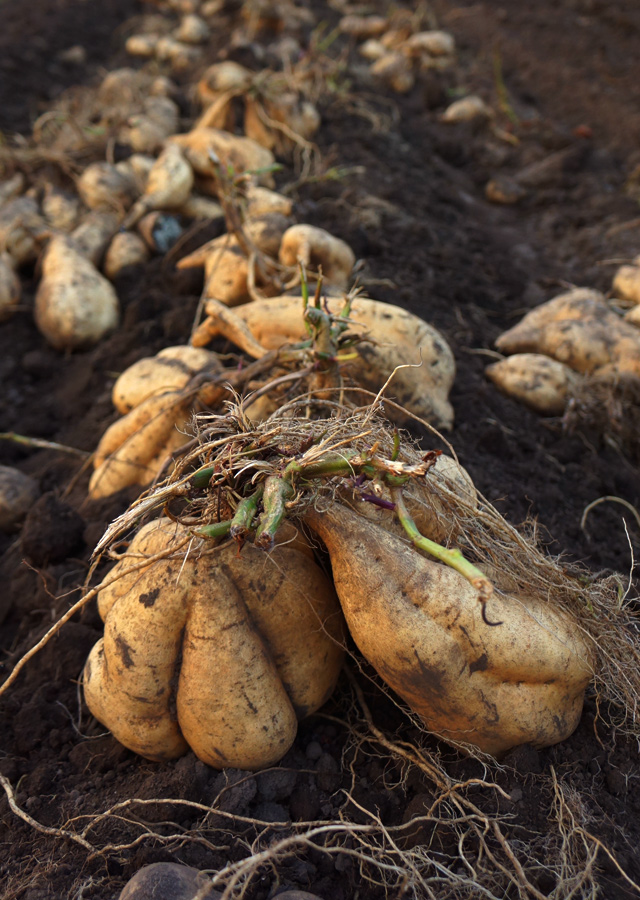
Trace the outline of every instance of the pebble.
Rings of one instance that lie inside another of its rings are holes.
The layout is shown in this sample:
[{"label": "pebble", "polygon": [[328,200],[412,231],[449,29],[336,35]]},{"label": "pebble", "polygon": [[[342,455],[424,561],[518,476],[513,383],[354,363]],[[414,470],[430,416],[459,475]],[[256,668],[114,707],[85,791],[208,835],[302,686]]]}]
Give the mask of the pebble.
[{"label": "pebble", "polygon": [[316,741],[311,741],[307,746],[306,751],[306,755],[308,759],[312,761],[318,761],[323,754],[323,750],[321,744]]},{"label": "pebble", "polygon": [[125,886],[119,896],[119,900],[191,900],[197,895],[199,900],[218,900],[222,895],[211,887],[207,890],[208,877],[194,868],[173,863],[161,862],[145,866],[138,871]]}]

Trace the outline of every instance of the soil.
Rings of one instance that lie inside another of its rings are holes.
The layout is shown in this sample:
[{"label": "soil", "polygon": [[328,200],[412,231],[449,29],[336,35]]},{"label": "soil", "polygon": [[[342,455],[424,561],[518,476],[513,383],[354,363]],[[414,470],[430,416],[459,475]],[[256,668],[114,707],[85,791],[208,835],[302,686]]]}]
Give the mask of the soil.
[{"label": "soil", "polygon": [[[406,96],[373,86],[353,47],[341,37],[330,51],[351,50],[350,85],[323,98],[319,146],[327,166],[345,166],[344,177],[302,184],[296,198],[297,219],[326,227],[348,241],[363,263],[360,279],[371,295],[418,313],[447,336],[459,370],[451,396],[457,418],[450,439],[481,492],[514,524],[535,518],[549,550],[596,572],[628,572],[640,546],[638,522],[616,502],[601,503],[582,524],[584,508],[601,496],[640,506],[637,433],[622,441],[605,425],[568,428],[561,418],[544,419],[499,394],[483,375],[496,337],[531,308],[573,283],[608,291],[616,260],[635,257],[640,249],[640,213],[628,179],[639,162],[640,10],[634,0],[543,0],[535,4],[435,0],[430,7],[439,25],[455,34],[460,60],[452,72],[426,73]],[[218,808],[237,817],[286,823],[347,816],[365,822],[368,809],[392,826],[424,812],[430,797],[429,783],[415,772],[407,780],[372,747],[357,753],[343,725],[352,695],[346,678],[325,711],[301,724],[296,744],[277,770],[256,775],[213,771],[190,754],[170,765],[143,761],[102,731],[82,704],[77,681],[88,652],[102,632],[97,610],[92,605],[73,619],[30,664],[2,700],[1,772],[37,829],[0,800],[0,884],[7,899],[112,898],[144,863],[172,860],[212,871],[243,857],[259,829],[247,819],[233,839],[191,803],[208,805],[223,791]],[[62,355],[48,347],[34,325],[31,310],[37,272],[27,272],[24,306],[0,331],[0,428],[91,452],[104,428],[116,418],[109,396],[115,376],[136,360],[189,338],[200,286],[174,269],[172,260],[157,258],[117,283],[124,316],[119,330],[91,351]],[[93,548],[108,524],[135,496],[127,491],[99,503],[86,501],[88,475],[77,456],[0,441],[0,461],[37,478],[43,495],[18,535],[0,536],[0,645],[5,673],[79,595]],[[574,736],[550,749],[519,748],[492,775],[509,795],[500,810],[544,861],[551,836],[549,779],[553,776],[578,796],[589,831],[603,843],[595,863],[599,896],[610,899],[638,896],[640,879],[640,763],[637,744],[609,727],[590,695]],[[0,131],[28,133],[32,122],[64,88],[95,82],[99,70],[124,63],[123,43],[142,7],[132,0],[106,3],[97,17],[93,4],[76,0],[4,0],[0,41]],[[286,887],[298,887],[332,900],[385,896],[384,888],[365,883],[356,858],[309,849],[258,872],[246,893],[253,900],[267,900]],[[476,90],[499,112],[496,126],[444,125],[438,116],[452,98]],[[95,825],[85,836],[93,845],[128,844],[126,848],[95,853],[46,829],[79,830],[91,816],[131,797],[174,802],[126,810]],[[483,192],[490,178],[521,173],[529,166],[526,195],[514,206],[491,205]],[[384,696],[369,686],[366,694],[377,725],[411,742],[416,732]],[[443,760],[461,781],[483,775],[481,765],[442,747]],[[541,896],[568,897],[542,867],[536,881]],[[405,840],[447,850],[423,823]],[[338,11],[313,2],[314,22],[337,23]],[[65,64],[58,54],[76,44],[87,51]],[[220,47],[237,13],[221,17]],[[449,892],[444,880],[432,896],[481,896]],[[156,834],[137,841],[144,822]],[[244,47],[234,54],[244,60],[256,50]],[[284,824],[271,829],[277,837],[289,832]],[[287,166],[278,183],[292,181]],[[517,896],[513,886],[499,896]]]}]

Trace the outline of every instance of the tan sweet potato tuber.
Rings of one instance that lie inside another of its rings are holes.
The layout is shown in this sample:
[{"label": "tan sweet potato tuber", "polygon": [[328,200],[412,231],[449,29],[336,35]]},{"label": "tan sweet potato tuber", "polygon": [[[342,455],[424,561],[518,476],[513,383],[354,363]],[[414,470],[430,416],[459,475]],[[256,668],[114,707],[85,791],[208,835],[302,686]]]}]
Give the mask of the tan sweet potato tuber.
[{"label": "tan sweet potato tuber", "polygon": [[311,271],[316,271],[321,268],[325,284],[341,289],[346,288],[355,262],[355,255],[347,243],[323,229],[308,224],[292,225],[283,235],[279,253],[280,262],[287,266],[296,267],[300,262]]},{"label": "tan sweet potato tuber", "polygon": [[539,353],[552,357],[580,373],[591,374],[610,368],[640,376],[640,335],[637,329],[608,308],[599,292],[586,289],[574,289],[532,310],[515,326],[500,336],[495,345],[502,353]]},{"label": "tan sweet potato tuber", "polygon": [[485,371],[488,378],[504,393],[543,415],[558,416],[564,412],[569,391],[577,383],[579,376],[569,367],[544,355],[532,353],[521,353],[492,364]]},{"label": "tan sweet potato tuber", "polygon": [[82,255],[95,265],[99,265],[106,249],[119,227],[119,218],[116,213],[102,210],[97,210],[89,213],[70,235],[74,246],[78,251]]},{"label": "tan sweet potato tuber", "polygon": [[471,95],[455,101],[449,105],[442,115],[441,120],[447,123],[452,123],[469,122],[474,120],[491,118],[493,114],[491,109],[478,95]]},{"label": "tan sweet potato tuber", "polygon": [[[416,316],[393,305],[359,296],[354,299],[350,318],[354,321],[354,330],[367,336],[373,343],[359,344],[358,357],[346,364],[345,371],[350,373],[356,382],[377,393],[397,366],[411,366],[398,369],[384,395],[439,427],[449,429],[453,422],[453,410],[447,399],[455,376],[455,363],[453,355],[444,337],[431,326]],[[266,352],[307,338],[301,313],[301,297],[285,296],[256,301],[235,309],[234,314],[244,327],[244,335],[229,328],[213,316],[203,324],[192,340],[195,345],[205,345],[215,334],[223,334],[253,356],[260,356],[261,347]],[[344,300],[334,297],[327,300],[328,307],[334,314],[340,314]],[[389,414],[393,419],[403,420],[400,413],[390,407]],[[247,331],[253,343],[250,347],[245,339]]]},{"label": "tan sweet potato tuber", "polygon": [[105,275],[111,280],[116,279],[125,269],[142,264],[149,259],[149,249],[141,237],[133,232],[118,232],[113,238],[106,252],[103,268]]},{"label": "tan sweet potato tuber", "polygon": [[635,305],[640,304],[640,256],[635,260],[633,265],[624,265],[619,268],[614,278],[612,288],[614,295]]},{"label": "tan sweet potato tuber", "polygon": [[121,212],[129,208],[136,198],[136,185],[134,179],[108,162],[99,162],[87,167],[77,181],[77,189],[86,206],[94,210],[110,210],[116,212]]},{"label": "tan sweet potato tuber", "polygon": [[179,390],[186,386],[191,378],[197,373],[205,370],[221,372],[222,368],[216,354],[203,349],[183,345],[163,349],[156,356],[141,359],[124,371],[115,382],[112,393],[112,402],[119,412],[126,414],[153,394],[169,390]]},{"label": "tan sweet potato tuber", "polygon": [[324,541],[330,553],[334,581],[351,635],[363,654],[383,678],[423,719],[429,729],[447,740],[472,744],[484,751],[496,755],[525,742],[541,748],[565,739],[576,727],[582,707],[585,688],[592,675],[593,656],[576,622],[556,609],[546,597],[494,595],[488,605],[489,615],[500,625],[490,626],[483,618],[477,590],[457,572],[434,561],[338,504],[320,512],[309,510],[305,520]]},{"label": "tan sweet potato tuber", "polygon": [[181,432],[185,427],[189,417],[192,400],[179,391],[169,390],[149,395],[122,418],[113,423],[102,436],[94,455],[94,471],[89,484],[89,496],[93,499],[104,497],[124,488],[137,484],[144,485],[149,483],[159,471],[167,456],[188,440]]},{"label": "tan sweet potato tuber", "polygon": [[119,305],[117,296],[111,284],[100,274],[92,263],[79,252],[73,240],[65,237],[58,236],[52,238],[46,250],[42,267],[42,276],[35,298],[35,318],[37,327],[51,345],[59,350],[71,350],[92,346],[117,326],[119,318]]},{"label": "tan sweet potato tuber", "polygon": [[154,210],[179,208],[189,199],[194,182],[193,170],[185,158],[180,148],[170,143],[159,156],[149,171],[146,185],[143,195],[133,206],[123,223],[124,227],[129,228],[136,224],[146,213]]},{"label": "tan sweet potato tuber", "polygon": [[18,267],[33,261],[37,258],[39,251],[39,239],[47,229],[34,199],[30,197],[21,196],[10,199],[0,207],[0,249],[8,253]]},{"label": "tan sweet potato tuber", "polygon": [[[169,143],[175,143],[184,151],[186,158],[196,172],[202,176],[216,176],[216,167],[211,155],[211,150],[224,166],[231,167],[236,175],[249,171],[269,169],[276,162],[272,153],[249,138],[233,135],[215,128],[197,128],[184,134],[176,134],[169,139]],[[273,177],[270,171],[255,175],[257,182],[268,187],[273,187]]]},{"label": "tan sweet potato tuber", "polygon": [[143,527],[106,581],[149,556],[175,547],[177,552],[105,587],[99,595],[99,611],[105,622],[105,636],[92,650],[84,671],[85,699],[91,711],[125,746],[150,759],[167,760],[185,753],[189,747],[209,766],[257,769],[274,764],[287,752],[296,734],[297,720],[321,707],[333,689],[342,663],[342,617],[331,584],[307,554],[289,546],[277,546],[268,557],[247,542],[239,554],[235,544],[200,555],[198,546],[187,553],[186,545],[193,541],[187,530],[162,518]]},{"label": "tan sweet potato tuber", "polygon": [[136,152],[145,153],[155,153],[167,138],[178,130],[179,124],[179,108],[175,102],[168,97],[162,96],[149,96],[144,101],[142,111],[130,117],[126,125],[121,128],[119,135],[119,139],[122,143],[127,144]]},{"label": "tan sweet potato tuber", "polygon": [[7,253],[0,251],[0,323],[8,320],[13,314],[20,301],[21,295],[21,282],[15,270],[15,264],[11,256]]},{"label": "tan sweet potato tuber", "polygon": [[386,51],[383,55],[377,57],[371,67],[371,74],[387,84],[395,91],[399,93],[406,93],[412,89],[415,83],[415,79],[410,62],[401,51]]}]

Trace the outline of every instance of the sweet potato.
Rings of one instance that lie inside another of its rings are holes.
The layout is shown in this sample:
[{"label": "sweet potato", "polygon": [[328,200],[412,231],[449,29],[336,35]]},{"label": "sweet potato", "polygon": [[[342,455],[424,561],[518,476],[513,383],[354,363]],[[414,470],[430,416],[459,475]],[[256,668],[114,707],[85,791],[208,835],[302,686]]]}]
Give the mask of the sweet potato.
[{"label": "sweet potato", "polygon": [[194,171],[201,175],[216,177],[216,166],[210,154],[212,150],[223,166],[231,167],[236,175],[249,171],[259,172],[255,177],[258,183],[268,187],[274,187],[273,177],[270,171],[259,171],[271,169],[275,161],[272,153],[249,138],[233,135],[215,128],[197,128],[184,134],[173,135],[168,141],[178,145],[184,152]]},{"label": "sweet potato", "polygon": [[124,371],[115,382],[112,392],[112,401],[119,413],[126,414],[153,394],[170,390],[179,390],[185,387],[194,375],[202,370],[221,371],[222,368],[216,354],[205,350],[184,345],[166,348],[154,356],[141,359]]},{"label": "sweet potato", "polygon": [[452,123],[469,122],[474,120],[491,118],[493,114],[491,109],[478,95],[471,95],[455,101],[449,105],[442,115],[442,121],[446,123]]},{"label": "sweet potato", "polygon": [[118,277],[125,269],[142,264],[149,259],[149,250],[141,237],[131,232],[118,232],[113,238],[106,252],[103,268],[105,275],[112,281]]},{"label": "sweet potato", "polygon": [[177,29],[173,32],[173,36],[179,41],[189,44],[200,44],[204,43],[208,40],[210,33],[210,29],[206,21],[199,16],[194,14],[187,14],[182,19]]},{"label": "sweet potato", "polygon": [[148,212],[154,210],[179,208],[186,202],[190,195],[194,182],[193,170],[185,158],[180,148],[170,143],[154,163],[149,172],[146,186],[143,195],[134,205],[125,219],[123,225],[127,228],[131,227]]},{"label": "sweet potato", "polygon": [[99,162],[87,167],[77,181],[77,189],[86,206],[94,210],[109,210],[120,213],[129,208],[136,198],[136,186],[134,180],[108,162]]},{"label": "sweet potato", "polygon": [[102,210],[91,211],[74,230],[70,236],[77,251],[96,266],[100,264],[106,249],[119,227],[119,218],[116,213]]},{"label": "sweet potato", "polygon": [[21,295],[21,282],[15,270],[15,264],[12,258],[8,253],[0,252],[0,323],[8,320],[13,314],[20,301]]},{"label": "sweet potato", "polygon": [[42,276],[35,298],[35,319],[37,327],[51,345],[58,350],[71,350],[92,346],[117,326],[119,318],[119,303],[113,287],[97,270],[92,263],[78,252],[73,240],[60,236],[52,238],[46,250],[42,267]]},{"label": "sweet potato", "polygon": [[150,395],[123,417],[112,424],[103,435],[94,454],[94,471],[89,484],[89,496],[93,499],[104,497],[124,488],[136,484],[147,485],[158,472],[167,455],[187,440],[181,432],[189,418],[191,400],[180,392],[171,390]]},{"label": "sweet potato", "polygon": [[619,268],[614,278],[612,288],[614,295],[635,305],[640,304],[640,256],[635,259],[634,265],[624,265]]},{"label": "sweet potato", "polygon": [[341,289],[346,288],[355,262],[355,255],[347,243],[323,229],[308,224],[292,225],[283,235],[278,258],[284,265],[294,267],[301,263],[311,271],[316,271],[321,268],[325,284]]},{"label": "sweet potato", "polygon": [[492,364],[485,371],[488,378],[504,393],[542,415],[559,416],[564,412],[569,391],[577,383],[579,376],[569,367],[544,355],[532,353],[521,353]]},{"label": "sweet potato", "polygon": [[575,289],[553,299],[529,312],[518,324],[500,336],[496,342],[497,349],[506,354],[523,353],[540,353],[551,357],[581,373],[590,374],[613,368],[620,372],[640,375],[640,335],[637,329],[610,310],[599,292],[586,289]]},{"label": "sweet potato", "polygon": [[34,261],[38,256],[40,239],[47,230],[35,200],[30,197],[22,196],[10,199],[0,207],[0,248],[11,256],[18,267]]},{"label": "sweet potato", "polygon": [[373,63],[370,70],[372,75],[387,84],[395,91],[399,93],[406,93],[412,89],[415,83],[415,78],[409,61],[405,55],[399,51],[385,51],[384,55],[377,57]]},{"label": "sweet potato", "polygon": [[47,222],[54,230],[69,233],[79,224],[82,206],[78,197],[72,195],[50,184],[46,184],[41,204],[42,211]]},{"label": "sweet potato", "polygon": [[[159,561],[102,589],[98,606],[105,623],[105,636],[92,651],[84,671],[85,700],[93,713],[125,746],[151,759],[171,759],[191,748],[204,762],[217,768],[231,766],[253,770],[274,764],[286,753],[295,736],[298,720],[318,708],[328,697],[335,684],[342,661],[342,618],[331,584],[308,556],[289,546],[279,546],[267,557],[247,543],[239,555],[236,545],[200,555],[200,547]],[[108,579],[155,553],[189,543],[189,532],[164,518],[142,528]]]},{"label": "sweet potato", "polygon": [[[386,396],[439,427],[449,429],[453,422],[453,410],[447,398],[455,376],[455,361],[445,338],[427,323],[410,313],[390,304],[359,296],[353,302],[351,317],[354,322],[354,330],[372,339],[373,344],[364,343],[359,346],[358,358],[349,362],[345,370],[353,375],[356,382],[375,392],[379,390],[397,366],[408,366],[397,371],[385,392]],[[216,333],[223,333],[252,355],[259,356],[261,347],[265,352],[306,338],[300,297],[281,296],[253,302],[235,309],[234,313],[252,336],[254,343],[253,347],[243,346],[241,335],[235,336],[211,320],[205,322],[192,341],[196,346],[206,344]],[[328,308],[337,315],[343,306],[342,299],[334,297],[327,300]],[[402,422],[403,415],[389,407],[389,416]]]},{"label": "sweet potato", "polygon": [[178,130],[179,124],[179,108],[175,102],[168,97],[162,96],[149,96],[144,101],[142,111],[130,117],[126,125],[121,128],[119,134],[119,140],[123,143],[129,145],[133,151],[143,153],[155,153],[167,138]]},{"label": "sweet potato", "polygon": [[576,727],[582,709],[584,690],[592,675],[593,656],[576,622],[556,609],[546,597],[493,595],[488,607],[497,625],[486,624],[476,589],[457,572],[429,558],[336,503],[320,513],[310,508],[305,520],[328,546],[335,585],[351,635],[366,659],[423,720],[429,729],[447,740],[475,745],[485,752],[498,755],[519,744],[528,743],[538,747],[549,746],[566,738]]}]

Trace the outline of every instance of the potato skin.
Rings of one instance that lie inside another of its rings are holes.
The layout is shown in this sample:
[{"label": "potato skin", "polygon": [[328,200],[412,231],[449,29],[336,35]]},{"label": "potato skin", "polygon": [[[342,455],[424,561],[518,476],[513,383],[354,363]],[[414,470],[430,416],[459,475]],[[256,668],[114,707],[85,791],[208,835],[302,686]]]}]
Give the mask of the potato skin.
[{"label": "potato skin", "polygon": [[591,374],[612,366],[619,371],[640,375],[640,334],[630,323],[626,322],[608,308],[599,292],[586,289],[573,289],[530,311],[518,324],[501,335],[496,342],[497,349],[506,354],[527,353],[540,353],[558,360],[578,373]]},{"label": "potato skin", "polygon": [[[193,566],[187,562],[179,580],[180,560],[163,559],[141,572],[133,573],[103,592],[99,609],[105,620],[105,636],[92,650],[84,670],[85,699],[92,713],[107,726],[121,743],[146,758],[164,760],[180,756],[188,749],[171,709],[173,680],[194,577]],[[130,544],[129,559],[119,562],[109,578],[139,561],[130,557],[136,554],[151,555],[179,542],[181,535],[173,525],[152,523]]]},{"label": "potato skin", "polygon": [[531,353],[519,353],[488,366],[484,373],[502,392],[532,409],[541,415],[558,416],[564,412],[569,391],[577,383],[579,376],[564,364],[541,354]]},{"label": "potato skin", "polygon": [[[447,398],[455,377],[455,362],[452,352],[443,336],[420,318],[393,305],[358,296],[353,302],[351,317],[375,343],[361,345],[359,358],[350,363],[348,369],[359,383],[375,393],[379,390],[396,366],[423,362],[421,367],[399,369],[384,394],[444,430],[452,427],[454,412]],[[238,308],[235,312],[245,323],[258,342],[267,350],[276,349],[286,343],[302,340],[306,337],[300,298],[284,295],[254,302]],[[343,304],[342,298],[329,297],[327,303],[333,313],[339,313]],[[390,418],[402,421],[405,417],[389,406]]]},{"label": "potato skin", "polygon": [[104,434],[99,443],[94,456],[94,472],[90,480],[89,495],[92,499],[105,497],[125,487],[135,484],[147,484],[157,472],[154,463],[175,440],[184,444],[184,439],[179,430],[188,418],[189,399],[184,397],[179,391],[166,391],[148,397],[126,415],[112,424]]},{"label": "potato skin", "polygon": [[[93,649],[85,668],[85,697],[90,710],[124,745],[150,759],[170,759],[191,749],[210,766],[256,769],[275,763],[287,752],[295,737],[298,717],[315,711],[333,689],[342,664],[343,619],[333,587],[304,550],[293,549],[300,539],[276,547],[268,556],[247,543],[239,555],[236,544],[184,555],[194,540],[188,530],[161,518],[143,527],[108,577],[108,581],[154,554],[175,548],[176,554],[155,561],[114,581],[100,591],[98,607],[105,624],[105,636]],[[290,541],[294,533],[289,526],[276,539]]]},{"label": "potato skin", "polygon": [[35,318],[37,327],[50,345],[59,350],[73,350],[95,345],[99,340],[119,324],[119,303],[113,287],[97,270],[91,262],[79,253],[70,239],[59,236],[52,238],[46,252],[43,265],[43,276],[35,296]]},{"label": "potato skin", "polygon": [[335,584],[350,632],[362,653],[382,677],[423,719],[430,730],[447,740],[472,744],[496,756],[523,742],[545,747],[565,739],[576,727],[581,712],[585,688],[592,674],[592,655],[575,623],[539,598],[493,596],[487,609],[491,619],[503,623],[492,628],[484,622],[476,590],[457,572],[425,557],[392,535],[383,532],[337,504],[320,514],[310,510],[306,515],[307,524],[324,540],[330,553]]}]

